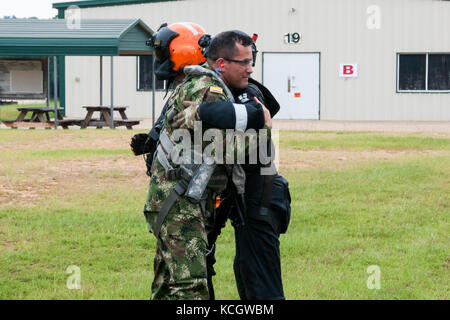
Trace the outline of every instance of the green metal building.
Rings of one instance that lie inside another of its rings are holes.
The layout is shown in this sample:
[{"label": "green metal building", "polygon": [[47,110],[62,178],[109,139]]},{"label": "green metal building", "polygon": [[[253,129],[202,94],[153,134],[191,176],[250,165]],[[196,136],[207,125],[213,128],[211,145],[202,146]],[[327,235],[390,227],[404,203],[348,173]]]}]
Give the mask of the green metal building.
[{"label": "green metal building", "polygon": [[[51,57],[57,57],[58,64],[57,69],[59,86],[60,90],[59,95],[61,107],[65,109],[65,56],[133,56],[152,55],[152,49],[144,44],[153,32],[146,24],[139,19],[116,20],[110,19],[99,20],[95,19],[83,20],[83,25],[77,25],[76,21],[68,19],[39,20],[21,19],[0,19],[0,97],[4,99],[44,99],[48,94],[49,72]],[[34,83],[29,82],[31,78],[36,79]],[[27,93],[27,86],[31,90]]]}]

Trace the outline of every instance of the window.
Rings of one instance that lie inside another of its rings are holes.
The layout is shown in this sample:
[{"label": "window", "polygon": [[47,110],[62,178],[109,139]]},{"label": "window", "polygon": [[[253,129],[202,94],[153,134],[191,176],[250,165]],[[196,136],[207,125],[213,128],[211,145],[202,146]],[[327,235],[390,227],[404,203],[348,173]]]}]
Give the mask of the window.
[{"label": "window", "polygon": [[[137,86],[138,90],[152,90],[153,80],[153,55],[147,56],[137,56],[138,72],[138,77],[137,81],[139,85]],[[156,84],[155,86],[156,90],[166,90],[166,81],[156,79]]]},{"label": "window", "polygon": [[450,54],[398,54],[398,83],[397,87],[399,92],[431,92],[450,91]]},{"label": "window", "polygon": [[399,78],[399,90],[426,90],[425,81],[426,59],[426,55],[414,55],[400,55]]},{"label": "window", "polygon": [[433,54],[428,56],[429,60],[428,65],[428,90],[450,90],[450,54]]}]

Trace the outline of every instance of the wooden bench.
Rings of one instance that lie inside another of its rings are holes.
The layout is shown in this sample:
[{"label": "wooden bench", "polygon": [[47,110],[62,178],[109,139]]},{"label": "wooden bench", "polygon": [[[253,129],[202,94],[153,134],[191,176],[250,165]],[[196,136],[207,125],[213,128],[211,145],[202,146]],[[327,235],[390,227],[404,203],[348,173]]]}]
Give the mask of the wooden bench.
[{"label": "wooden bench", "polygon": [[68,129],[69,126],[81,126],[84,120],[85,119],[65,119],[63,120],[59,120],[57,124],[63,127],[63,129]]},{"label": "wooden bench", "polygon": [[[52,128],[55,122],[51,121],[49,113],[54,112],[53,108],[32,107],[30,108],[25,107],[16,109],[21,112],[16,120],[2,121],[5,125],[11,128]],[[100,129],[104,127],[109,127],[111,123],[110,112],[110,107],[106,106],[85,106],[87,113],[84,119],[64,119],[60,113],[61,109],[57,110],[58,125],[66,129],[70,126],[78,126],[82,129],[89,127],[96,127]],[[126,106],[116,106],[113,111],[118,111],[122,119],[114,120],[114,127],[124,126],[128,129],[132,129],[134,125],[138,125],[141,120],[129,120],[125,114]],[[101,116],[97,119],[92,119],[94,112],[99,112]],[[25,119],[26,115],[31,112],[32,113],[31,118]]]},{"label": "wooden bench", "polygon": [[116,122],[115,120],[115,125],[118,126],[126,126],[128,130],[129,129],[133,129],[132,127],[133,125],[137,125],[141,122],[138,120],[117,120]]},{"label": "wooden bench", "polygon": [[[111,119],[110,114],[111,110],[110,106],[83,106],[87,111],[86,117],[81,124],[81,128],[83,129],[89,126],[91,127],[94,126],[98,128],[109,127],[111,124]],[[125,126],[129,129],[132,129],[132,126],[140,123],[140,120],[128,120],[125,111],[128,107],[124,106],[117,106],[113,107],[113,111],[118,111],[122,119],[113,121],[114,127]],[[97,119],[92,119],[94,112],[99,112],[101,116]]]},{"label": "wooden bench", "polygon": [[[19,114],[16,120],[8,121],[2,121],[7,126],[13,128],[42,128],[52,128],[53,123],[50,117],[50,113],[55,113],[54,108],[38,107],[21,107],[17,109]],[[62,120],[63,118],[61,114],[62,108],[58,108],[56,111],[56,116],[58,120]],[[25,119],[28,113],[32,113],[31,118]]]}]

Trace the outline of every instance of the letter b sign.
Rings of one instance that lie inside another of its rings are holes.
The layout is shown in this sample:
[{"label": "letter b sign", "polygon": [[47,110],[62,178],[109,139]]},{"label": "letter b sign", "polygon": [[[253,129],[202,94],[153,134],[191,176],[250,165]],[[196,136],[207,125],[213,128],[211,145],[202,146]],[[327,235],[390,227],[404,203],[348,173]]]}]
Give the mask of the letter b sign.
[{"label": "letter b sign", "polygon": [[339,69],[339,76],[342,77],[346,78],[351,77],[358,77],[358,64],[350,63],[346,63],[344,64],[340,64]]}]

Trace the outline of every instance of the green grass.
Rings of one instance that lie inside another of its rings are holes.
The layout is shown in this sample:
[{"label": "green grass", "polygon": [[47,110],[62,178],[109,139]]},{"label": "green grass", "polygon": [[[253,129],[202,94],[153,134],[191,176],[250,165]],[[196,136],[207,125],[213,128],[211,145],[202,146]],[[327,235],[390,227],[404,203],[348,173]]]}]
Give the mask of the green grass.
[{"label": "green grass", "polygon": [[16,119],[19,114],[20,113],[16,110],[21,106],[17,104],[12,104],[14,105],[0,105],[0,121],[7,120],[12,120]]},{"label": "green grass", "polygon": [[40,160],[44,159],[53,160],[80,160],[90,158],[95,158],[101,156],[122,155],[126,155],[130,152],[128,150],[100,149],[79,149],[75,150],[65,149],[57,149],[55,150],[40,150],[36,151],[30,150],[25,150],[9,152],[0,157],[6,160],[18,160],[33,159]]},{"label": "green grass", "polygon": [[[138,196],[130,190],[104,190],[93,196],[86,195],[77,201],[67,199],[55,200],[48,206],[42,206],[26,209],[10,209],[1,212],[2,224],[6,223],[10,227],[1,234],[18,246],[12,251],[3,254],[1,258],[0,299],[16,298],[21,299],[144,299],[149,295],[148,290],[151,284],[154,244],[147,231],[142,217],[139,213],[142,209],[142,190]],[[66,283],[68,276],[65,272],[69,265],[78,265],[81,269],[83,290],[67,290]],[[133,198],[133,206],[129,204]]]},{"label": "green grass", "polygon": [[[0,121],[9,120],[14,120],[18,117],[19,113],[20,112],[16,108],[24,107],[23,105],[15,104],[11,105],[0,105]],[[29,104],[25,106],[28,107],[43,107],[46,105],[44,104]],[[27,118],[31,118],[31,114],[29,114]]]},{"label": "green grass", "polygon": [[370,150],[422,150],[426,149],[445,150],[450,150],[450,140],[445,138],[421,137],[414,134],[403,136],[395,136],[385,135],[381,133],[343,132],[318,132],[312,133],[299,132],[290,132],[286,133],[286,138],[280,140],[280,148],[292,148],[295,150],[351,150],[355,151]]},{"label": "green grass", "polygon": [[[42,103],[38,104],[33,104],[21,105],[17,104],[7,105],[0,105],[0,121],[9,120],[14,120],[18,118],[19,112],[16,108],[25,107],[45,107],[48,105],[45,103]],[[53,100],[50,100],[50,105],[53,109]],[[27,119],[31,117],[31,113],[29,113],[26,118]]]},{"label": "green grass", "polygon": [[[335,169],[332,163],[323,167],[281,167],[280,171],[289,179],[292,199],[292,218],[288,232],[280,237],[284,288],[287,299],[449,299],[450,259],[449,239],[450,187],[450,166],[449,139],[428,137],[410,134],[400,135],[361,133],[280,132],[281,153],[291,150],[319,150],[325,153],[331,150],[371,151],[384,150],[395,152],[406,150],[418,152],[392,159],[357,162]],[[156,241],[148,232],[142,212],[148,180],[145,176],[145,166],[140,158],[129,155],[128,146],[129,137],[137,131],[85,130],[54,131],[42,130],[0,130],[0,263],[0,299],[148,299],[153,275],[153,260]],[[218,242],[215,284],[217,299],[238,299],[233,272],[234,243],[233,228],[228,223]],[[65,270],[71,265],[79,266],[81,271],[81,290],[70,290],[65,286],[69,275]],[[367,267],[377,265],[381,272],[381,290],[367,289]],[[34,193],[39,193],[40,197],[28,198]],[[36,148],[44,143],[50,146]],[[135,166],[124,167],[129,162]]]},{"label": "green grass", "polygon": [[[450,184],[449,180],[450,162],[448,157],[432,157],[398,163],[372,164],[359,169],[339,172],[328,172],[320,170],[303,171],[293,170],[288,176],[290,181],[294,215],[290,229],[282,241],[282,248],[284,272],[289,281],[285,281],[288,298],[314,299],[318,298],[335,299],[449,299],[449,249],[448,245],[450,202]],[[381,268],[381,290],[368,290],[366,285],[367,277],[366,270],[372,264]]]}]

